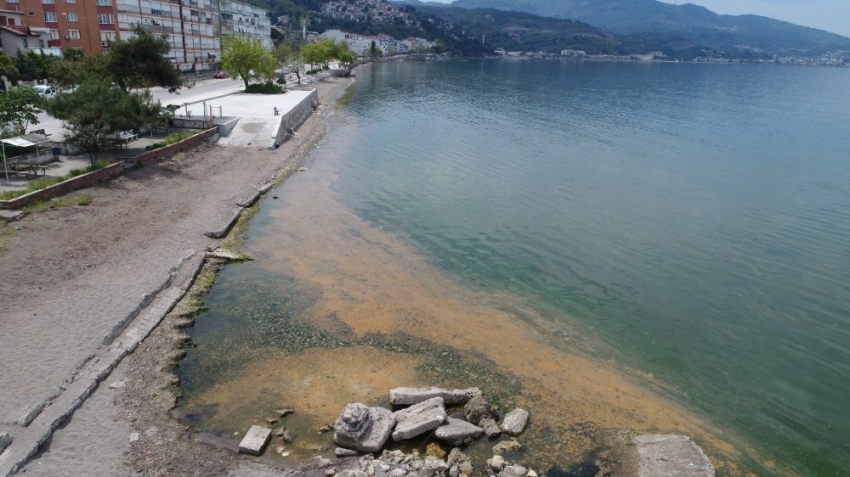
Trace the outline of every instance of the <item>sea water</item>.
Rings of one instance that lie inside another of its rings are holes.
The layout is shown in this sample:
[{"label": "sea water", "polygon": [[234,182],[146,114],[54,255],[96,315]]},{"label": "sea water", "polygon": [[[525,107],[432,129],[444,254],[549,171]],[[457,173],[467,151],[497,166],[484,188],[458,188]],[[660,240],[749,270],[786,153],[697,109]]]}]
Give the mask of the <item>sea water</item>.
[{"label": "sea water", "polygon": [[[330,195],[326,206],[299,220],[284,215],[309,203],[311,179],[296,177],[279,190],[284,201],[265,201],[249,235],[247,250],[263,260],[226,268],[192,334],[196,344],[181,369],[189,402],[215,383],[230,381],[247,368],[239,364],[232,374],[203,367],[204,358],[238,347],[249,349],[238,363],[260,360],[258,349],[281,349],[280,360],[316,348],[375,346],[381,349],[427,349],[429,345],[350,342],[344,336],[360,335],[354,321],[330,319],[318,329],[300,319],[337,284],[334,277],[352,274],[347,265],[323,263],[322,254],[347,254],[344,239],[316,252],[309,274],[286,237],[304,241],[311,226],[359,241],[369,227],[405,244],[453,281],[453,287],[505,298],[493,307],[553,323],[553,335],[583,350],[585,356],[630,369],[650,387],[726,433],[747,468],[760,474],[848,475],[850,462],[850,250],[850,69],[763,66],[551,61],[386,62],[363,68],[328,120],[329,134],[310,158],[311,172],[321,170]],[[378,264],[361,258],[364,284],[402,253],[383,242],[389,258]],[[333,224],[356,219],[365,224],[334,230]],[[326,314],[346,312],[344,295]],[[470,365],[466,376],[480,375],[488,364]],[[233,319],[234,315],[257,317],[252,327]],[[383,284],[389,295],[397,284]],[[399,298],[385,297],[386,307]]]}]

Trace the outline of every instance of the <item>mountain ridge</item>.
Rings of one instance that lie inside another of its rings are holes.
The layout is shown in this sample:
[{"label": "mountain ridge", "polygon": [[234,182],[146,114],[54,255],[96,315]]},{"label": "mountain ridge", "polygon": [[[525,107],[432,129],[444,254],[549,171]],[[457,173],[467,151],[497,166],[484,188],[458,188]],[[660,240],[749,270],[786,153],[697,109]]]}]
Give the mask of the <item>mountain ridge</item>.
[{"label": "mountain ridge", "polygon": [[692,4],[676,5],[664,3],[656,0],[456,0],[452,3],[442,5],[469,9],[484,8],[530,13],[543,16],[581,21],[614,33],[626,35],[645,32],[651,32],[682,36],[698,44],[719,49],[747,48],[769,51],[775,54],[819,54],[827,51],[850,50],[850,38],[824,31],[758,15],[720,15],[704,7]]}]

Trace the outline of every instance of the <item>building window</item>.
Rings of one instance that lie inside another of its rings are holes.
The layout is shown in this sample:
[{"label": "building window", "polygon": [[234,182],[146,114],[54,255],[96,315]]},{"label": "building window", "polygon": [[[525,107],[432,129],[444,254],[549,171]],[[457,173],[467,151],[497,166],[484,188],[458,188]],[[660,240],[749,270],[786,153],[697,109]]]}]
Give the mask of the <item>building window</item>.
[{"label": "building window", "polygon": [[55,0],[41,0],[41,3],[44,4],[54,4]]},{"label": "building window", "polygon": [[152,7],[151,12],[151,14],[156,15],[163,15],[163,11],[160,9],[153,9]]},{"label": "building window", "polygon": [[60,38],[60,34],[58,29],[50,29],[50,39],[53,40],[57,40]]},{"label": "building window", "polygon": [[45,12],[43,13],[44,17],[44,21],[47,22],[56,22],[57,20],[56,13],[54,12]]},{"label": "building window", "polygon": [[76,0],[64,0],[64,3],[68,4],[72,4],[76,3]]},{"label": "building window", "polygon": [[14,3],[18,3],[20,1],[18,0],[6,0],[6,3],[10,4]]},{"label": "building window", "polygon": [[111,14],[98,14],[98,23],[101,24],[114,24],[114,16]]},{"label": "building window", "polygon": [[199,12],[196,10],[190,10],[190,15],[193,16],[199,16]]},{"label": "building window", "polygon": [[111,6],[112,4],[112,0],[96,0],[96,5],[101,6]]},{"label": "building window", "polygon": [[66,40],[67,39],[78,40],[81,38],[80,34],[80,30],[74,29],[68,29],[65,35]]},{"label": "building window", "polygon": [[78,14],[74,12],[68,12],[66,16],[66,19],[70,22],[77,22],[78,20]]},{"label": "building window", "polygon": [[101,31],[100,33],[101,41],[104,42],[114,41],[116,37],[116,33],[113,31]]}]

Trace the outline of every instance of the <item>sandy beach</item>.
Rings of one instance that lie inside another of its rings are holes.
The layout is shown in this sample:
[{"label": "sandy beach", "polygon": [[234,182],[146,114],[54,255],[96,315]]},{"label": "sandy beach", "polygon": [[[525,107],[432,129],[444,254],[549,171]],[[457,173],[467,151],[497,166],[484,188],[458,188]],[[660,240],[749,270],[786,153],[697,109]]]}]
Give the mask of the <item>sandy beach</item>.
[{"label": "sandy beach", "polygon": [[[77,368],[102,347],[103,338],[115,324],[138,305],[142,296],[155,290],[168,276],[169,270],[191,251],[203,251],[216,242],[203,234],[220,228],[232,215],[236,202],[250,197],[261,184],[300,161],[323,131],[323,106],[301,126],[296,136],[275,151],[262,147],[226,147],[207,144],[187,153],[129,172],[109,184],[75,193],[91,195],[89,204],[46,209],[9,224],[4,237],[6,248],[0,255],[3,285],[0,289],[0,300],[5,304],[0,325],[0,360],[5,366],[0,378],[0,430],[19,438],[29,431],[14,423],[37,403],[54,398]],[[151,336],[137,351],[124,360],[22,470],[29,475],[188,475],[147,463],[138,466],[138,456],[130,454],[130,440],[137,417],[131,407],[118,405],[127,401],[133,385],[111,388],[105,384],[143,373],[147,351],[156,351],[156,336]],[[330,79],[317,85],[323,105],[346,81]],[[148,401],[149,389],[141,389],[142,401]],[[216,466],[218,475],[227,474],[226,466]],[[182,438],[182,428],[172,437]],[[196,475],[215,475],[207,471]]]}]

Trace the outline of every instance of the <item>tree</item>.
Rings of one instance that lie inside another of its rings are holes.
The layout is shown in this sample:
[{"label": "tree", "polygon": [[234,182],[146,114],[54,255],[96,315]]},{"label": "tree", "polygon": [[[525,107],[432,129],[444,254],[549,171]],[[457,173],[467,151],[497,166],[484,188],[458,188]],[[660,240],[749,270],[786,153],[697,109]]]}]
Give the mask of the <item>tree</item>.
[{"label": "tree", "polygon": [[46,104],[46,99],[31,87],[22,87],[11,88],[6,92],[0,95],[0,126],[4,137],[14,136],[24,134],[29,124],[37,124],[38,120],[37,115],[42,112]]},{"label": "tree", "polygon": [[[0,76],[5,76],[7,80],[13,84],[17,83],[20,78],[20,74],[14,63],[13,59],[4,53],[0,51]],[[1,82],[0,87],[4,86]]]},{"label": "tree", "polygon": [[327,47],[327,42],[321,40],[314,43],[306,45],[301,49],[301,56],[305,63],[313,65],[323,63],[329,59],[330,50]]},{"label": "tree", "polygon": [[92,165],[96,163],[98,155],[105,150],[111,145],[111,132],[106,126],[95,124],[85,124],[79,123],[75,120],[71,120],[68,125],[69,127],[69,132],[65,137],[66,142],[83,149],[87,151]]},{"label": "tree", "polygon": [[113,85],[109,79],[87,79],[73,92],[61,94],[49,102],[47,109],[50,114],[65,121],[69,129],[83,132],[85,127],[103,128],[109,132],[138,129],[143,126],[160,124],[162,120],[162,109],[159,102],[154,103],[148,90],[126,93],[120,87]]},{"label": "tree", "polygon": [[[83,56],[80,50],[72,49],[68,49],[63,59],[52,64],[48,69],[48,75],[55,83],[62,87],[69,87],[78,85],[90,78],[101,78],[109,76],[107,72],[108,56],[99,53]],[[70,56],[67,52],[71,52]],[[77,55],[78,50],[80,54]]]},{"label": "tree", "polygon": [[272,81],[278,62],[270,49],[266,48],[260,40],[243,36],[229,35],[222,38],[222,53],[221,66],[223,70],[233,77],[241,77],[247,90],[250,79],[257,77]]},{"label": "tree", "polygon": [[180,73],[167,57],[171,48],[165,35],[157,36],[143,29],[141,25],[136,25],[133,30],[134,36],[126,40],[116,40],[106,57],[105,72],[126,94],[132,89],[148,88],[156,86],[168,88],[168,92],[173,92],[184,86],[185,82]]}]

